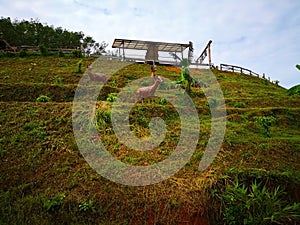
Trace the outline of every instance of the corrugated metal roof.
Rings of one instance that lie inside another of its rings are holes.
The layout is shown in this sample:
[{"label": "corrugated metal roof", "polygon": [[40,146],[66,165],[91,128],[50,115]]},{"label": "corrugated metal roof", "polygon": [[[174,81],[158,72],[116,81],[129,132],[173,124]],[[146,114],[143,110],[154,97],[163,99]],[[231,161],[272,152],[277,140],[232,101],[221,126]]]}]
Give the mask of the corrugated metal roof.
[{"label": "corrugated metal roof", "polygon": [[147,50],[150,46],[154,46],[159,50],[157,51],[172,52],[181,52],[185,50],[189,45],[189,44],[172,43],[160,42],[147,41],[137,40],[119,39],[115,39],[113,44],[112,47],[113,48],[119,48],[130,49],[143,50]]}]

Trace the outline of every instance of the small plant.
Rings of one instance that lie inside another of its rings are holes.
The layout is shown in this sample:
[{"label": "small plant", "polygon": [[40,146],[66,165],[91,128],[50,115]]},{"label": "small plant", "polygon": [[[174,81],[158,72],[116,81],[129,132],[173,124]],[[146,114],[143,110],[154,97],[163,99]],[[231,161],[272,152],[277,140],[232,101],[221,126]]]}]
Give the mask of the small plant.
[{"label": "small plant", "polygon": [[93,211],[93,212],[95,211],[95,207],[93,201],[91,200],[87,201],[81,201],[79,204],[79,211],[87,212],[88,211]]},{"label": "small plant", "polygon": [[109,93],[107,99],[106,100],[110,102],[115,102],[117,99],[117,93]]},{"label": "small plant", "polygon": [[203,157],[204,153],[202,152],[196,152],[194,155],[194,159],[197,160],[199,160]]},{"label": "small plant", "polygon": [[77,68],[76,73],[82,73],[82,60],[81,60],[77,62]]},{"label": "small plant", "polygon": [[117,81],[116,80],[112,80],[110,84],[111,87],[117,87]]},{"label": "small plant", "polygon": [[0,158],[4,156],[6,152],[6,150],[3,150],[5,149],[1,146],[3,145],[0,145]]},{"label": "small plant", "polygon": [[61,87],[63,86],[63,77],[61,75],[57,75],[56,77],[55,75],[55,85]]},{"label": "small plant", "polygon": [[149,128],[149,123],[150,123],[149,119],[144,116],[141,116],[138,121],[138,124],[143,127],[145,128]]},{"label": "small plant", "polygon": [[64,200],[66,196],[64,193],[60,193],[62,194],[58,194],[54,195],[51,199],[45,199],[44,202],[44,207],[45,207],[47,211],[54,211],[58,209],[64,204]]},{"label": "small plant", "polygon": [[187,93],[190,93],[191,89],[191,84],[193,80],[193,78],[191,76],[190,71],[188,67],[189,66],[183,66],[181,73],[182,78],[186,81],[187,81],[186,90]]},{"label": "small plant", "polygon": [[267,137],[271,137],[270,131],[270,127],[277,122],[277,119],[275,117],[271,116],[262,116],[260,117],[256,117],[256,122],[263,128],[264,132]]},{"label": "small plant", "polygon": [[126,78],[130,80],[134,80],[135,78],[135,76],[130,74],[125,76],[127,77]]},{"label": "small plant", "polygon": [[247,106],[245,104],[241,102],[238,102],[234,104],[234,107],[237,108],[244,108]]},{"label": "small plant", "polygon": [[40,95],[36,100],[36,102],[50,102],[51,100],[52,99],[45,95]]},{"label": "small plant", "polygon": [[159,101],[159,104],[162,105],[167,105],[168,103],[168,102],[165,98],[161,98]]}]

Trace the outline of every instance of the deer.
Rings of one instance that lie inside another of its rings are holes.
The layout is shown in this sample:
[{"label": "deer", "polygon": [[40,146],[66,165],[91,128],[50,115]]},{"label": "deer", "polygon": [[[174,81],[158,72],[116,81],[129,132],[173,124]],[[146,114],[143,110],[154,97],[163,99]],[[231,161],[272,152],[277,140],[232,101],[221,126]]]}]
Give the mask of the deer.
[{"label": "deer", "polygon": [[90,65],[89,67],[88,65],[87,72],[90,78],[90,80],[94,81],[99,82],[105,83],[107,80],[107,78],[105,74],[103,73],[96,73],[92,72],[92,68],[94,68]]},{"label": "deer", "polygon": [[143,99],[149,97],[153,97],[157,88],[162,81],[163,83],[163,79],[159,76],[155,76],[154,79],[154,84],[153,84],[150,86],[143,87],[139,88],[138,89],[136,92],[136,101],[142,100],[142,104],[143,103]]}]

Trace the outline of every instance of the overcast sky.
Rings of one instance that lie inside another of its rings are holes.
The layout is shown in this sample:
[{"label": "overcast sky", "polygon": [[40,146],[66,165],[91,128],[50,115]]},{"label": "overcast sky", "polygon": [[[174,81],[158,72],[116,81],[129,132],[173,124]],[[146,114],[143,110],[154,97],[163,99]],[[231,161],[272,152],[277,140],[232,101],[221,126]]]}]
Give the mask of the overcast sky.
[{"label": "overcast sky", "polygon": [[300,83],[300,72],[296,69],[295,65],[300,63],[300,0],[294,0],[173,0],[129,0],[125,1],[117,0],[43,0],[39,1],[9,0],[0,0],[0,16],[21,20],[39,19],[41,23],[46,23],[55,27],[61,27],[71,31],[81,31],[85,34],[91,36],[98,42],[107,41],[110,49],[115,38],[119,38],[182,43],[193,42],[195,58],[199,55],[209,40],[212,40],[212,60],[215,65],[222,63],[237,65],[250,69],[260,74],[264,73],[273,80],[279,80],[281,86],[288,88]]}]

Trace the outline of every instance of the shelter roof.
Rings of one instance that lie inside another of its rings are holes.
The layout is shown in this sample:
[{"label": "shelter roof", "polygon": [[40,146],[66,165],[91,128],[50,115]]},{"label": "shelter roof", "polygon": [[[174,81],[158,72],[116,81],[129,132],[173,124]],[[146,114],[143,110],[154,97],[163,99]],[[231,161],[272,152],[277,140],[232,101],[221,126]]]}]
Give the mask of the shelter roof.
[{"label": "shelter roof", "polygon": [[158,51],[173,52],[181,52],[185,50],[189,45],[190,44],[175,43],[159,42],[147,41],[137,40],[119,39],[115,39],[113,44],[112,47],[113,48],[136,49],[134,50],[146,50],[150,47],[148,46],[153,46],[157,47]]}]

